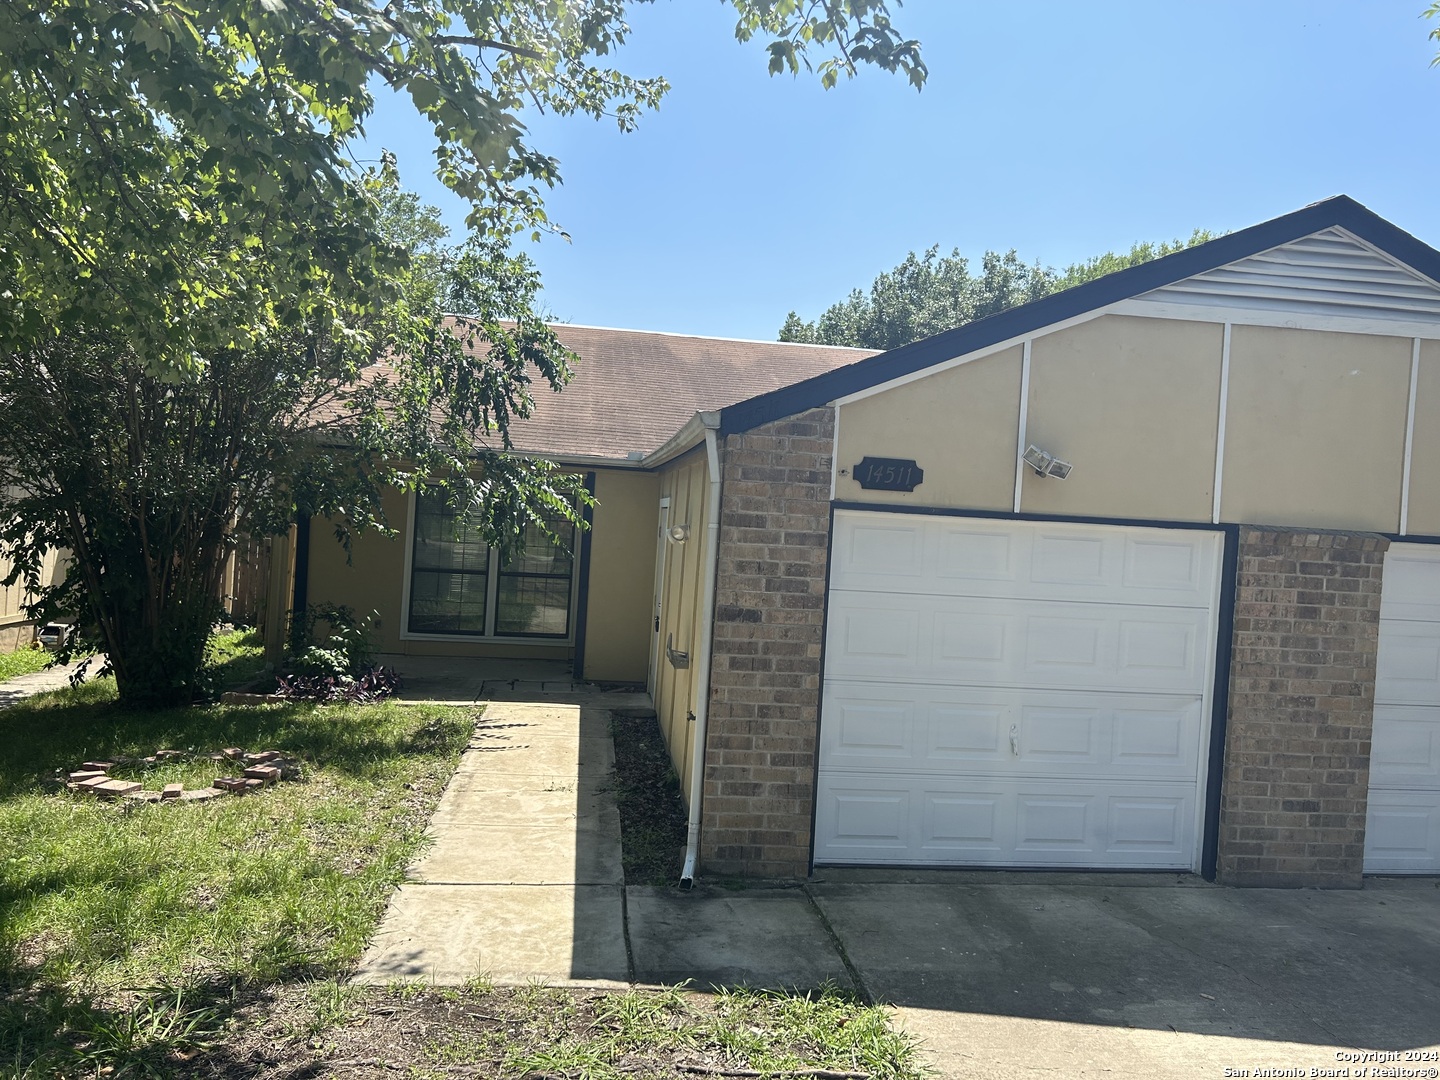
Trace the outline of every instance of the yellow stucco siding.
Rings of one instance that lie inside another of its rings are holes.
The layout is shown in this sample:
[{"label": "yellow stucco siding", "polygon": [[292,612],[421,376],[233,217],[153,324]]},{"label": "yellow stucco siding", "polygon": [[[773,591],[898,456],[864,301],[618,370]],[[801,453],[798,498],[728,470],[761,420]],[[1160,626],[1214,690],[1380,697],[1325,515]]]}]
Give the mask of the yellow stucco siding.
[{"label": "yellow stucco siding", "polygon": [[585,647],[583,674],[589,680],[643,683],[647,677],[655,569],[657,512],[660,484],[657,474],[615,470],[597,470],[595,482],[596,505],[592,511]]},{"label": "yellow stucco siding", "polygon": [[[1046,515],[1205,522],[1212,520],[1225,326],[1214,322],[1107,315],[1032,339],[1025,440],[1074,465],[1065,481],[1021,472],[1021,511]],[[1393,532],[1398,530],[1412,338],[1236,325],[1231,332],[1220,521]],[[838,467],[845,471],[866,455],[916,459],[926,474],[915,493],[866,492],[849,476],[837,476],[836,496],[842,500],[971,510],[1008,510],[1013,506],[1019,413],[1020,345],[841,406]],[[1423,343],[1416,404],[1408,532],[1440,534],[1440,485],[1431,485],[1428,462],[1440,461],[1440,342]]]},{"label": "yellow stucco siding", "polygon": [[333,523],[325,518],[313,519],[310,532],[308,598],[310,604],[334,604],[347,606],[363,617],[374,611],[379,619],[374,639],[382,652],[399,653],[404,651],[400,637],[405,565],[405,531],[409,526],[409,496],[391,488],[383,493],[383,507],[387,520],[397,533],[391,537],[370,531],[353,537],[349,563],[344,549],[335,538]]},{"label": "yellow stucco siding", "polygon": [[[1046,514],[1129,517],[1159,520],[1207,521],[1211,518],[1222,355],[1222,327],[1215,324],[1117,316],[1106,316],[1033,340],[1026,440],[1075,466],[1066,480],[1037,476],[1027,468],[1022,475],[1022,511]],[[1013,483],[1014,443],[1010,455]]]},{"label": "yellow stucco siding", "polygon": [[1407,533],[1417,535],[1440,535],[1440,447],[1440,342],[1424,341],[1421,345],[1417,383],[1408,507]]},{"label": "yellow stucco siding", "polygon": [[[1018,346],[839,407],[839,421],[836,499],[877,503],[1007,510],[1012,508],[1021,370],[1021,350]],[[848,472],[866,456],[916,460],[924,471],[924,482],[913,492],[866,491]]]},{"label": "yellow stucco siding", "polygon": [[1408,338],[1235,325],[1232,336],[1221,515],[1226,521],[1395,532],[1398,524],[1412,341]]},{"label": "yellow stucco siding", "polygon": [[[689,719],[694,707],[694,686],[700,663],[698,648],[703,608],[704,560],[707,529],[709,473],[703,446],[661,470],[659,495],[670,499],[668,524],[689,526],[690,538],[683,544],[663,542],[656,557],[663,559],[658,651],[652,693],[659,719],[683,791],[688,799],[693,761],[693,726]],[[668,641],[673,651],[690,655],[690,667],[675,667],[664,650]]]}]

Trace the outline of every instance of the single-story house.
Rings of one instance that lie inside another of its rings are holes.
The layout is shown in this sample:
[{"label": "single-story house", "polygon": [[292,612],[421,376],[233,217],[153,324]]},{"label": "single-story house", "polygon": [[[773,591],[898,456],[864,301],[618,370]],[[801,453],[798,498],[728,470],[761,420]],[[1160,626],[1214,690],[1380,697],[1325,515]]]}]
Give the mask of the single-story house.
[{"label": "single-story house", "polygon": [[1359,887],[1363,873],[1440,874],[1440,474],[1440,253],[1343,196],[886,353],[561,326],[556,331],[583,359],[576,380],[516,433],[520,447],[586,472],[598,504],[574,555],[540,544],[510,568],[455,530],[440,500],[396,494],[388,508],[401,537],[360,539],[348,566],[338,547],[318,540],[297,555],[308,598],[379,610],[387,652],[569,659],[585,678],[648,684],[695,819],[687,874],[805,877],[817,865],[1172,870],[1237,884]]}]

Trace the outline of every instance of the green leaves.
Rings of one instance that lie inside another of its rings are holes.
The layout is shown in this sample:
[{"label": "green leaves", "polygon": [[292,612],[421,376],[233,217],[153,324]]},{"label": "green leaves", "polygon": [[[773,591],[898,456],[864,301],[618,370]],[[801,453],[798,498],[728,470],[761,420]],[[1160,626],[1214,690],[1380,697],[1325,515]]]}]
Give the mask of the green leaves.
[{"label": "green leaves", "polygon": [[791,311],[779,333],[780,341],[839,345],[888,350],[925,338],[1113,272],[1213,239],[1213,234],[1197,228],[1188,240],[1137,244],[1126,254],[1107,253],[1061,270],[1022,262],[1015,251],[984,253],[979,274],[972,273],[969,261],[956,250],[942,257],[936,245],[919,257],[912,251],[899,266],[876,277],[868,293],[856,290],[845,300],[829,307],[816,322],[807,322]]},{"label": "green leaves", "polygon": [[773,75],[788,71],[795,75],[802,69],[817,74],[826,90],[837,86],[840,76],[855,77],[861,64],[870,64],[891,72],[901,71],[918,91],[923,85],[929,72],[921,57],[919,41],[904,38],[891,24],[885,0],[724,0],[737,10],[736,39],[744,43],[761,34],[773,38],[767,47],[769,72]]}]

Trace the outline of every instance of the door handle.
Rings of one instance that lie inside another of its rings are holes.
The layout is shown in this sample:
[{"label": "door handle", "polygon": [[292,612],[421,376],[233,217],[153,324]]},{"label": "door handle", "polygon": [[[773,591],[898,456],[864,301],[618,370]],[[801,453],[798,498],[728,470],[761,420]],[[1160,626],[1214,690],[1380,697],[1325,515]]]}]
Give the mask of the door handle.
[{"label": "door handle", "polygon": [[1012,724],[1009,731],[1009,735],[1010,747],[1012,752],[1012,756],[1019,757],[1018,736],[1017,726]]}]

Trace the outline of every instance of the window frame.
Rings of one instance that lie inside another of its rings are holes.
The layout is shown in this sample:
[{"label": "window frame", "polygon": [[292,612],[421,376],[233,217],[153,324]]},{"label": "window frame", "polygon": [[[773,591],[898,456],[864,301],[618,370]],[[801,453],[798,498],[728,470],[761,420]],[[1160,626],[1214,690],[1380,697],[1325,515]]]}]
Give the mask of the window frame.
[{"label": "window frame", "polygon": [[[565,636],[501,634],[493,633],[498,619],[498,597],[501,572],[498,552],[492,547],[487,553],[485,631],[478,633],[443,632],[439,633],[411,630],[410,623],[419,491],[418,487],[408,492],[407,521],[404,556],[400,639],[408,641],[457,642],[558,647],[575,645],[578,615],[581,532],[576,526],[574,550],[571,554],[571,572],[569,576],[568,632]],[[561,579],[557,574],[552,580]]]}]

